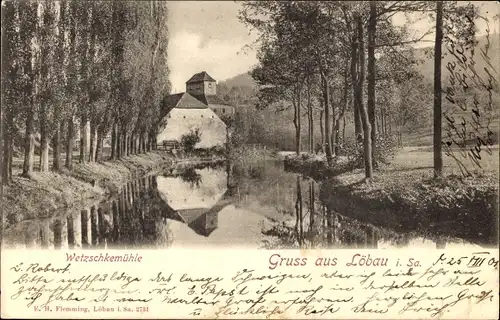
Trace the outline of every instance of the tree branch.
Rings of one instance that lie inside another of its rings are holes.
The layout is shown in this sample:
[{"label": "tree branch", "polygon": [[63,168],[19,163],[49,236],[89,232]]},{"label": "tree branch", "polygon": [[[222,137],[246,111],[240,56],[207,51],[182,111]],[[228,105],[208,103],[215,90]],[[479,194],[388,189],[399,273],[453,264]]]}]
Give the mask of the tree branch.
[{"label": "tree branch", "polygon": [[390,47],[399,46],[407,44],[412,44],[423,41],[423,38],[432,33],[433,28],[432,28],[427,31],[420,37],[417,39],[410,40],[391,43],[387,43],[375,45],[375,48],[386,47]]}]

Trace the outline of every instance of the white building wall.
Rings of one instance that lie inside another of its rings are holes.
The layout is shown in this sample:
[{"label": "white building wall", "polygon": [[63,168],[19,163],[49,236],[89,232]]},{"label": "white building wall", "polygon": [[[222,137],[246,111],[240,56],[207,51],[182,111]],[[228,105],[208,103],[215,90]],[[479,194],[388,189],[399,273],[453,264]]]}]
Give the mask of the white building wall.
[{"label": "white building wall", "polygon": [[201,140],[194,148],[210,148],[216,146],[223,146],[226,141],[226,126],[222,120],[210,109],[189,109],[173,108],[166,117],[166,127],[157,135],[157,143],[160,144],[164,141],[169,140],[174,140],[180,142],[182,136],[189,133],[197,128],[201,134]]}]

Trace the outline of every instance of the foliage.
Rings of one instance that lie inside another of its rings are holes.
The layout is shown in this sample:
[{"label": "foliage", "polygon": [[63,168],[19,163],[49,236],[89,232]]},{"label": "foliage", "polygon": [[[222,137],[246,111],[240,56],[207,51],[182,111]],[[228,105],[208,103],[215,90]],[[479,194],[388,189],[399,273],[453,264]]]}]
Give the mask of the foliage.
[{"label": "foliage", "polygon": [[[6,112],[3,118],[7,134],[3,136],[7,163],[12,161],[13,150],[19,149],[19,133],[24,130],[25,169],[30,172],[33,167],[34,136],[39,134],[41,146],[41,170],[48,169],[48,144],[55,150],[53,159],[59,159],[59,145],[64,139],[68,151],[73,148],[72,140],[76,137],[73,125],[77,120],[83,133],[82,141],[86,141],[84,126],[89,120],[91,132],[91,149],[95,152],[87,157],[86,148],[81,144],[80,162],[99,160],[103,142],[109,132],[113,133],[113,154],[115,158],[152,149],[160,114],[160,101],[170,90],[167,59],[168,36],[167,19],[167,3],[158,1],[93,1],[88,3],[74,0],[48,1],[7,1],[2,3],[2,65],[9,68],[2,68],[2,96]],[[2,170],[7,177],[11,173],[11,167],[4,165]],[[70,151],[67,160],[71,164],[72,158]],[[54,163],[54,169],[59,170],[58,164]]]},{"label": "foliage", "polygon": [[200,183],[202,182],[202,178],[200,174],[198,173],[197,172],[195,168],[191,167],[187,167],[181,172],[180,176],[182,180],[183,181],[189,183],[192,188],[199,188]]},{"label": "foliage", "polygon": [[[376,143],[377,147],[375,150],[374,158],[376,164],[386,164],[390,162],[395,156],[400,146],[398,139],[396,135],[390,135],[383,137],[381,135],[377,135],[376,139]],[[342,146],[338,155],[348,158],[348,162],[355,168],[359,168],[363,167],[364,160],[363,155],[363,147],[362,142],[358,141],[355,139],[347,139]]]},{"label": "foliage", "polygon": [[201,141],[201,134],[199,130],[200,129],[194,129],[189,132],[190,133],[184,134],[181,138],[180,143],[181,147],[184,151],[188,153],[192,153],[195,149],[195,145]]},{"label": "foliage", "polygon": [[253,87],[248,85],[236,86],[231,86],[231,87],[224,83],[217,83],[217,93],[226,101],[233,105],[237,106],[245,104],[251,103],[254,97],[255,91]]}]

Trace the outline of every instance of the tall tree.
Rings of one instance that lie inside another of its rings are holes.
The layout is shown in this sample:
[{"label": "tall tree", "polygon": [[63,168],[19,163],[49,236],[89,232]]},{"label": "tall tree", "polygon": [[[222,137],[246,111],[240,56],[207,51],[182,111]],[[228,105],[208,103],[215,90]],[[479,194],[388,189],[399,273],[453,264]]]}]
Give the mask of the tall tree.
[{"label": "tall tree", "polygon": [[442,118],[441,97],[442,93],[441,84],[441,72],[442,50],[443,28],[443,5],[442,1],[436,1],[436,32],[435,39],[434,72],[434,122],[433,127],[434,131],[433,136],[434,166],[434,176],[438,177],[442,176],[442,171],[443,165],[441,145],[442,141]]},{"label": "tall tree", "polygon": [[80,12],[80,4],[76,1],[69,1],[69,8],[67,13],[68,19],[67,21],[68,25],[68,61],[67,72],[66,91],[68,95],[68,100],[65,106],[65,112],[66,118],[65,122],[67,126],[66,133],[65,153],[66,153],[65,165],[68,170],[73,170],[73,164],[74,136],[75,135],[74,126],[75,114],[77,110],[78,94],[78,81],[77,72],[79,56],[77,50],[78,15]]},{"label": "tall tree", "polygon": [[371,128],[371,151],[372,165],[375,166],[375,160],[376,162],[375,153],[376,132],[375,109],[376,94],[375,89],[375,42],[377,19],[377,3],[374,1],[370,1],[370,11],[368,29],[368,72],[367,99],[368,115]]},{"label": "tall tree", "polygon": [[353,99],[353,114],[355,129],[355,136],[357,141],[362,140],[362,128],[360,108],[359,102],[361,101],[359,96],[360,92],[357,88],[359,83],[359,76],[358,72],[359,68],[358,41],[357,37],[358,37],[354,24],[354,20],[349,16],[347,7],[342,7],[346,26],[347,32],[350,36],[350,68],[352,89]]},{"label": "tall tree", "polygon": [[323,66],[322,62],[320,62],[320,73],[322,84],[322,90],[324,105],[325,130],[325,150],[327,161],[328,166],[331,166],[333,162],[332,152],[332,148],[330,120],[330,108],[329,104],[330,100],[329,87],[326,73]]},{"label": "tall tree", "polygon": [[373,165],[371,147],[371,128],[367,109],[363,103],[362,92],[364,87],[365,69],[364,32],[363,24],[361,16],[358,13],[355,17],[357,28],[358,56],[359,62],[359,72],[357,88],[358,94],[357,93],[358,105],[360,109],[361,117],[363,128],[363,145],[364,153],[365,175],[366,179],[371,179],[373,176]]},{"label": "tall tree", "polygon": [[25,108],[25,117],[24,158],[22,175],[29,178],[33,171],[34,161],[35,137],[34,126],[36,109],[34,97],[34,92],[35,74],[32,63],[35,49],[32,44],[34,41],[37,28],[38,16],[38,3],[31,2],[19,2],[19,28],[21,47],[20,55],[23,62],[22,71],[23,76],[22,87],[22,98]]},{"label": "tall tree", "polygon": [[55,23],[56,19],[55,4],[53,0],[48,0],[41,4],[42,13],[41,20],[41,25],[39,34],[40,42],[40,57],[37,69],[39,73],[39,82],[37,85],[39,93],[37,101],[39,106],[40,150],[40,171],[49,171],[49,142],[51,138],[52,130],[52,125],[51,120],[53,111],[52,107],[56,102],[56,84],[54,80],[54,63],[55,31]]},{"label": "tall tree", "polygon": [[59,3],[59,11],[57,19],[57,42],[54,51],[54,58],[58,65],[54,65],[54,74],[53,74],[55,86],[57,91],[53,93],[57,96],[54,107],[53,118],[53,137],[52,141],[53,155],[53,163],[52,170],[57,172],[61,170],[61,141],[64,130],[65,108],[66,104],[68,101],[68,97],[65,93],[66,86],[67,54],[66,50],[67,30],[68,1],[62,0]]},{"label": "tall tree", "polygon": [[13,145],[14,138],[18,133],[18,127],[16,122],[19,121],[18,116],[23,108],[21,101],[19,86],[21,85],[21,80],[19,76],[22,66],[22,61],[19,56],[20,48],[20,42],[19,33],[16,29],[19,25],[18,12],[16,3],[12,1],[2,3],[1,17],[2,39],[2,75],[2,92],[1,90],[2,106],[2,127],[3,149],[1,162],[2,166],[2,184],[8,184],[12,179],[12,164],[14,143]]}]

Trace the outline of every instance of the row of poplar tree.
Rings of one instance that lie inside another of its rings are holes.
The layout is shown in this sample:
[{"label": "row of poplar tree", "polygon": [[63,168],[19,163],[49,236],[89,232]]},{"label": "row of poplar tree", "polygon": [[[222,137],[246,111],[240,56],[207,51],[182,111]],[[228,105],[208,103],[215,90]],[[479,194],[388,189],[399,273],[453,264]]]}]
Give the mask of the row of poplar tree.
[{"label": "row of poplar tree", "polygon": [[58,171],[65,167],[71,171],[76,133],[80,130],[79,162],[90,162],[103,160],[103,141],[111,134],[111,158],[116,159],[126,155],[144,152],[156,148],[155,138],[160,119],[161,99],[170,92],[169,73],[167,59],[168,34],[167,21],[168,12],[166,3],[159,1],[48,1],[2,1],[2,92],[3,182],[12,181],[12,161],[15,151],[24,156],[22,176],[29,176],[33,171],[35,150],[40,156],[39,167],[41,171],[49,171],[49,149],[53,153],[52,170]]}]

